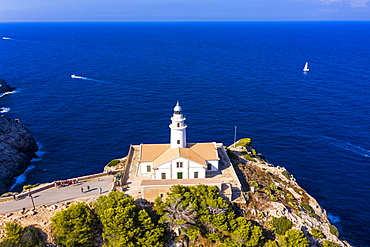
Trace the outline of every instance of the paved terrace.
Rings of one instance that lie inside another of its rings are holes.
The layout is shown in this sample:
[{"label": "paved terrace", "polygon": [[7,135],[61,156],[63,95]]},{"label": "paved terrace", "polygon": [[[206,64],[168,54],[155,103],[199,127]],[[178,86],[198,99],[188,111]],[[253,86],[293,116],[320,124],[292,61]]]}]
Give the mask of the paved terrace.
[{"label": "paved terrace", "polygon": [[[101,176],[92,178],[80,179],[79,177],[79,182],[75,184],[68,185],[61,187],[52,187],[38,192],[32,193],[32,196],[36,207],[42,205],[49,205],[54,204],[73,199],[80,198],[96,196],[96,197],[100,195],[100,188],[102,188],[102,194],[107,194],[111,190],[112,186],[112,181],[113,175],[106,175],[102,174]],[[10,201],[0,202],[0,214],[16,211],[22,210],[24,208],[28,209],[33,207],[31,198],[26,195],[22,197],[15,201],[12,198]],[[84,192],[81,192],[81,188],[83,188]],[[88,191],[87,186],[91,187]]]},{"label": "paved terrace", "polygon": [[[140,145],[132,145],[133,150],[134,149],[132,157],[131,162],[128,162],[129,167],[127,168],[128,172],[124,181],[125,185],[124,192],[132,196],[136,199],[142,198],[140,186],[143,180],[150,180],[153,178],[150,176],[138,176],[139,155],[140,151]],[[211,180],[219,180],[224,183],[231,183],[233,190],[238,192],[233,194],[235,194],[234,197],[239,197],[239,193],[241,190],[241,186],[234,169],[231,165],[227,156],[222,149],[222,144],[217,143],[217,148],[220,160],[220,172],[206,177],[209,178],[214,178]],[[178,179],[178,184],[182,184],[180,179]]]}]

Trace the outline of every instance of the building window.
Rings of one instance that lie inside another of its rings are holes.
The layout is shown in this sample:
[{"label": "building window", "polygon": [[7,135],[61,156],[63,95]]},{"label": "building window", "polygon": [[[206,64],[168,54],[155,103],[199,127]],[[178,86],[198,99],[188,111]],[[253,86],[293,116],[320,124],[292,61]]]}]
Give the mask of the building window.
[{"label": "building window", "polygon": [[207,170],[212,170],[212,165],[209,163],[207,163]]},{"label": "building window", "polygon": [[194,172],[194,178],[198,178],[199,176],[199,172]]},{"label": "building window", "polygon": [[183,166],[183,162],[177,162],[176,165],[177,163],[177,168],[182,168]]},{"label": "building window", "polygon": [[166,179],[166,173],[161,173],[161,179]]},{"label": "building window", "polygon": [[151,172],[151,166],[149,165],[147,165],[147,172]]},{"label": "building window", "polygon": [[177,123],[177,127],[180,127],[180,123]]},{"label": "building window", "polygon": [[177,140],[177,144],[180,144],[180,140]]},{"label": "building window", "polygon": [[162,199],[164,196],[164,194],[161,193],[160,196]]},{"label": "building window", "polygon": [[183,177],[183,173],[182,172],[178,172],[177,175],[177,179],[182,179]]}]

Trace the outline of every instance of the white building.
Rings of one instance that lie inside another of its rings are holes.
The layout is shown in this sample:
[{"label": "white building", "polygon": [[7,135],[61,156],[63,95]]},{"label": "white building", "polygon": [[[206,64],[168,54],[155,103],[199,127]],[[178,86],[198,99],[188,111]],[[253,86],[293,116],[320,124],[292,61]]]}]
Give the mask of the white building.
[{"label": "white building", "polygon": [[185,123],[186,118],[182,114],[182,109],[178,101],[174,108],[174,112],[169,126],[171,130],[170,137],[170,144],[141,144],[140,147],[138,175],[151,176],[153,180],[170,179],[190,179],[205,178],[209,174],[219,173],[219,158],[216,144],[215,142],[207,143],[187,143],[186,136],[186,130],[187,126]]}]

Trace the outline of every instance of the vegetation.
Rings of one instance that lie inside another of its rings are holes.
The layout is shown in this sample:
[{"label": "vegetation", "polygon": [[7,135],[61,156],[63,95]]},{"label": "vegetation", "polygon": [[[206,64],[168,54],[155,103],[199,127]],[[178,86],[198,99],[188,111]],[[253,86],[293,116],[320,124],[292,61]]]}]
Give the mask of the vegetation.
[{"label": "vegetation", "polygon": [[96,202],[94,203],[95,211],[103,227],[103,237],[106,242],[104,246],[159,246],[164,246],[163,236],[164,238],[164,231],[163,227],[154,223],[148,213],[143,209],[141,209],[135,205],[133,197],[120,192],[113,191],[107,196],[100,196]]},{"label": "vegetation", "polygon": [[117,165],[120,161],[121,160],[115,159],[113,160],[111,160],[107,165],[108,167],[112,167]]},{"label": "vegetation", "polygon": [[[209,245],[213,243],[222,244],[219,246],[256,246],[262,243],[263,238],[262,229],[243,217],[237,217],[234,211],[226,201],[220,195],[216,186],[210,186],[200,185],[187,187],[179,185],[171,187],[171,191],[164,203],[157,197],[155,205],[157,213],[160,217],[159,221],[167,226],[168,231],[178,239],[194,241],[198,238],[207,239]],[[186,235],[190,232],[191,236]]]},{"label": "vegetation", "polygon": [[244,159],[251,161],[255,161],[255,159],[253,159],[249,154],[245,154],[243,155]]},{"label": "vegetation", "polygon": [[333,235],[338,237],[339,235],[339,233],[337,229],[334,225],[330,225],[329,227],[330,229],[330,233],[333,234]]},{"label": "vegetation", "polygon": [[248,181],[249,185],[254,187],[257,188],[259,187],[258,183],[254,181],[250,180],[252,181]]},{"label": "vegetation", "polygon": [[303,232],[299,230],[293,229],[289,229],[291,230],[286,231],[285,235],[279,235],[278,238],[278,246],[281,247],[308,247],[309,245],[309,243]]},{"label": "vegetation", "polygon": [[282,175],[288,179],[289,180],[290,180],[292,176],[289,172],[285,170],[285,171],[282,172]]},{"label": "vegetation", "polygon": [[93,246],[93,230],[94,216],[91,210],[88,205],[84,202],[80,202],[71,206],[65,210],[58,212],[51,218],[52,224],[54,227],[54,232],[57,236],[56,243],[62,246]]},{"label": "vegetation", "polygon": [[238,140],[236,144],[234,145],[237,146],[241,146],[246,147],[247,145],[251,145],[252,141],[250,138],[244,138],[239,140]]},{"label": "vegetation", "polygon": [[38,182],[37,184],[31,185],[25,185],[23,186],[23,190],[28,190],[36,187],[40,185]]},{"label": "vegetation", "polygon": [[288,230],[292,228],[292,224],[293,225],[291,221],[285,217],[278,217],[280,218],[273,217],[272,219],[272,223],[273,229],[276,233],[280,235],[284,235]]},{"label": "vegetation", "polygon": [[295,200],[294,196],[288,193],[287,192],[286,197],[290,200]]},{"label": "vegetation", "polygon": [[6,223],[5,224],[5,229],[7,237],[3,238],[1,243],[0,244],[1,247],[42,247],[46,246],[44,242],[40,232],[38,229],[31,226],[23,227],[19,224],[14,222],[8,222]]},{"label": "vegetation", "polygon": [[316,238],[321,239],[325,237],[325,235],[320,231],[318,229],[312,228],[310,233],[311,233],[312,236]]},{"label": "vegetation", "polygon": [[236,159],[237,157],[235,154],[235,153],[228,149],[226,149],[226,152],[229,158],[229,159],[233,160],[231,159]]},{"label": "vegetation", "polygon": [[322,247],[339,247],[339,244],[332,242],[328,240],[327,240],[323,242]]},{"label": "vegetation", "polygon": [[[309,243],[302,231],[291,229],[293,225],[287,217],[273,218],[269,223],[272,230],[264,230],[253,222],[237,214],[232,207],[220,194],[216,186],[197,185],[188,187],[179,185],[171,186],[170,191],[165,198],[157,197],[153,209],[147,211],[136,205],[133,197],[120,192],[112,192],[107,195],[100,196],[91,208],[84,202],[75,204],[66,209],[55,214],[51,219],[57,246],[95,246],[103,244],[104,247],[126,246],[130,247],[143,246],[153,246],[158,247],[167,245],[198,246],[241,247],[252,246],[281,247],[307,247]],[[31,227],[23,227],[15,223],[6,223],[6,229],[7,237],[0,243],[0,247],[16,246],[45,246],[38,229]],[[264,181],[255,179],[248,182],[251,186],[262,188],[267,193],[255,192],[263,195],[266,199],[287,201],[282,195],[283,191],[271,180]],[[320,239],[326,236],[320,231],[312,227],[310,234],[314,237]],[[325,241],[321,246],[328,247],[339,247],[336,243]],[[256,219],[265,218],[264,211],[258,209]],[[307,211],[313,208],[302,202],[301,206]],[[334,226],[330,226],[332,234],[337,234],[338,230]],[[291,205],[298,207],[297,202],[288,201]],[[256,207],[250,203],[251,208]]]}]

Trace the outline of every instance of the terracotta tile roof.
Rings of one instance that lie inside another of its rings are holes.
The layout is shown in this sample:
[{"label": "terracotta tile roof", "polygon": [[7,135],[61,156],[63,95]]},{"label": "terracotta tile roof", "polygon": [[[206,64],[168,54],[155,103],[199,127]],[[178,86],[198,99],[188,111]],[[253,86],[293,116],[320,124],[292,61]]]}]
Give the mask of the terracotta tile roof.
[{"label": "terracotta tile roof", "polygon": [[153,162],[153,168],[165,162],[173,159],[179,157],[183,157],[201,164],[206,165],[206,160],[219,160],[216,143],[197,143],[193,144],[188,144],[186,148],[170,148],[170,144],[140,144],[141,149],[139,162]]},{"label": "terracotta tile roof", "polygon": [[219,160],[216,144],[217,143],[211,142],[213,143],[202,143],[188,144],[187,146],[193,151],[198,154],[206,160]]},{"label": "terracotta tile roof", "polygon": [[188,186],[201,184],[208,185],[221,185],[222,181],[222,180],[215,178],[200,178],[196,179],[171,179],[151,180],[142,180],[140,187],[151,186],[164,186],[181,185]]},{"label": "terracotta tile roof", "polygon": [[170,144],[141,144],[140,147],[141,147],[140,151],[140,155],[139,162],[151,162],[153,161],[170,147]]}]

